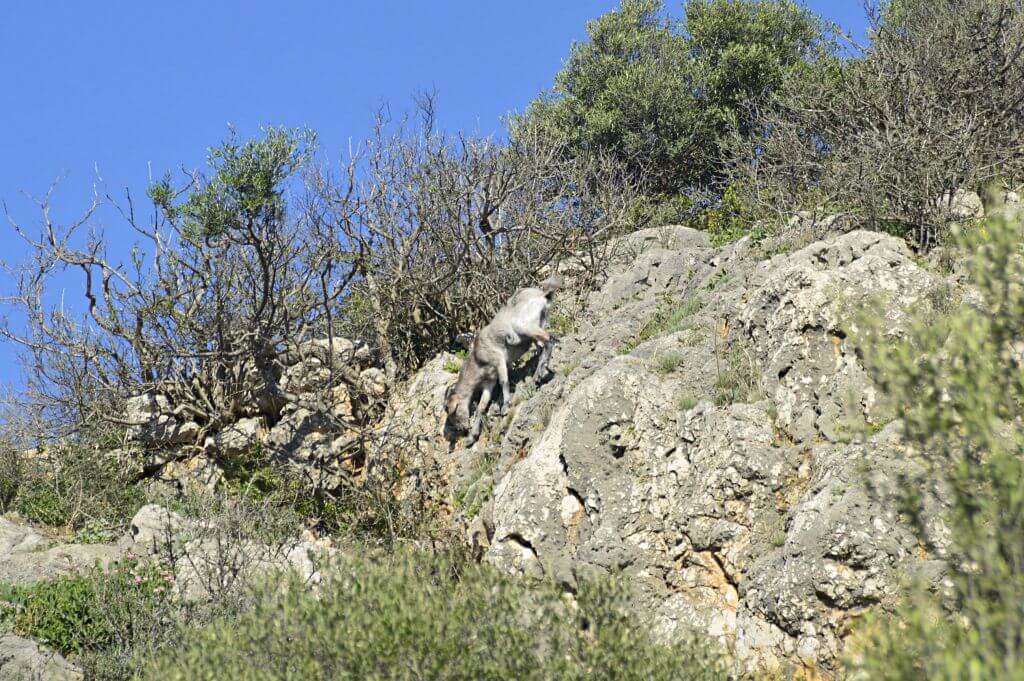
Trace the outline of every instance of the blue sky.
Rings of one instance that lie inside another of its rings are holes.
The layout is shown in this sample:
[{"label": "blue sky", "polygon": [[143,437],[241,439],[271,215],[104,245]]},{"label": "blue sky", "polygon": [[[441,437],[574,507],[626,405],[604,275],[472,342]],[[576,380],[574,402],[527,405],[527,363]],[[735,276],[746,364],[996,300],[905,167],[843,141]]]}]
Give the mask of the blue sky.
[{"label": "blue sky", "polygon": [[[141,196],[150,176],[159,177],[168,169],[201,165],[207,148],[223,139],[229,123],[247,136],[264,124],[312,127],[319,132],[322,151],[336,159],[348,143],[367,136],[374,111],[384,102],[404,107],[416,91],[437,90],[442,126],[488,134],[500,129],[500,116],[523,107],[553,79],[573,40],[585,39],[585,22],[617,6],[614,0],[441,0],[414,2],[410,0],[175,0],[151,1],[3,0],[0,17],[0,198],[19,222],[34,228],[38,216],[26,193],[40,197],[60,175],[52,212],[57,220],[67,220],[86,207],[98,172],[110,190],[128,189]],[[860,35],[864,32],[861,0],[818,1],[807,3],[815,11]],[[25,250],[6,224],[0,226],[0,260],[18,262]],[[13,348],[0,345],[0,385],[19,383]],[[119,224],[106,224],[111,239],[130,239]],[[665,4],[678,16],[679,2]],[[9,292],[9,281],[2,280],[0,292]]]}]

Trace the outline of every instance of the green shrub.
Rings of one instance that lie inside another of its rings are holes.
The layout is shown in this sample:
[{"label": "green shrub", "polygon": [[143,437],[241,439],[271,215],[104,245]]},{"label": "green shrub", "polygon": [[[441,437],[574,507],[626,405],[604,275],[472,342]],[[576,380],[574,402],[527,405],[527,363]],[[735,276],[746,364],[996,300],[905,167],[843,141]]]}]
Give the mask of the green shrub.
[{"label": "green shrub", "polygon": [[619,8],[587,23],[588,41],[573,45],[567,64],[556,77],[554,89],[533,101],[524,118],[530,130],[540,130],[578,154],[601,152],[621,161],[650,195],[637,207],[639,216],[665,224],[676,222],[690,210],[690,200],[676,197],[689,188],[711,186],[722,176],[722,143],[730,134],[751,135],[750,112],[788,77],[804,68],[805,63],[824,42],[825,26],[809,11],[789,0],[688,0],[682,19],[666,16],[661,0],[622,0]]},{"label": "green shrub", "polygon": [[696,211],[696,207],[692,198],[683,194],[669,195],[639,196],[635,202],[630,215],[630,221],[636,229],[669,225],[685,225],[690,224]]},{"label": "green shrub", "polygon": [[657,355],[656,360],[656,369],[661,373],[670,373],[676,370],[683,362],[683,356],[679,351],[670,350]]},{"label": "green shrub", "polygon": [[711,236],[711,245],[720,246],[738,240],[749,233],[757,241],[765,235],[763,231],[754,229],[754,223],[752,215],[741,194],[734,185],[729,185],[723,193],[718,202],[695,217],[693,221],[693,226],[708,232]]},{"label": "green shrub", "polygon": [[67,576],[26,586],[5,586],[0,589],[0,600],[5,602],[2,617],[17,634],[34,638],[66,654],[106,656],[114,648],[127,644],[147,627],[159,626],[160,611],[169,606],[172,581],[168,572],[162,571],[154,564],[132,560],[104,569],[96,568],[83,575]]},{"label": "green shrub", "polygon": [[148,670],[147,678],[162,679],[470,679],[692,679],[725,679],[716,657],[697,644],[659,647],[630,618],[622,592],[604,581],[581,586],[576,610],[550,585],[528,587],[490,569],[405,554],[380,559],[351,558],[334,565],[316,597],[298,583],[267,585],[251,611],[234,620],[220,620],[199,630],[185,632],[181,646],[159,655]]},{"label": "green shrub", "polygon": [[894,619],[876,618],[866,630],[861,652],[851,663],[869,678],[883,680],[1024,679],[1024,477],[1024,376],[1019,344],[1024,328],[1024,236],[1020,219],[993,218],[960,242],[970,248],[970,276],[982,298],[981,304],[966,305],[941,317],[922,312],[907,339],[894,345],[886,336],[884,322],[874,324],[868,356],[887,396],[901,412],[904,434],[919,454],[924,473],[899,481],[905,511],[916,521],[923,545],[932,549],[924,526],[936,519],[926,516],[923,500],[940,489],[949,506],[943,518],[952,539],[948,563],[950,590],[941,598],[922,585],[912,591]]},{"label": "green shrub", "polygon": [[683,394],[677,399],[676,406],[679,411],[687,411],[698,405],[698,400],[690,394]]},{"label": "green shrub", "polygon": [[108,450],[105,442],[86,436],[80,440],[56,444],[29,454],[23,453],[8,445],[4,445],[0,454],[0,512],[14,511],[31,521],[69,530],[76,533],[78,541],[99,541],[112,539],[123,532],[134,513],[145,503],[145,492],[132,480],[131,469],[116,453]]}]

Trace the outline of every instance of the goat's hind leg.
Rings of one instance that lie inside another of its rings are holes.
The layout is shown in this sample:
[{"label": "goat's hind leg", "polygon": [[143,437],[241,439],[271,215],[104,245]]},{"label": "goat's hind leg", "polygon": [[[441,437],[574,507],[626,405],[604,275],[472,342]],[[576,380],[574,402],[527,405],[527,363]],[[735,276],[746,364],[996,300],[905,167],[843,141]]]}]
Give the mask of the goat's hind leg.
[{"label": "goat's hind leg", "polygon": [[491,399],[494,383],[492,382],[483,386],[481,394],[472,423],[471,429],[466,441],[466,446],[472,446],[478,439],[481,431],[483,418],[484,418]]}]

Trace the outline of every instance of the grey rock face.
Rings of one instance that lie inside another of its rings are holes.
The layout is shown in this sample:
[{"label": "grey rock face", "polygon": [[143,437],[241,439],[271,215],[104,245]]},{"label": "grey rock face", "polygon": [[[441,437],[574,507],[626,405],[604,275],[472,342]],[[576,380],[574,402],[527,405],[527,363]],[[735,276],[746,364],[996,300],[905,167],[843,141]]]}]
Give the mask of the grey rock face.
[{"label": "grey rock face", "polygon": [[867,471],[888,485],[914,466],[906,451],[849,334],[858,306],[872,300],[883,307],[888,331],[897,337],[905,326],[908,308],[925,308],[947,282],[918,266],[901,240],[825,219],[845,231],[797,251],[767,257],[745,239],[721,249],[711,248],[704,234],[680,227],[640,231],[623,242],[624,256],[602,288],[591,296],[578,331],[561,339],[552,356],[553,377],[538,389],[518,385],[507,422],[491,416],[491,433],[471,450],[446,448],[438,433],[445,386],[454,378],[441,373],[442,359],[431,363],[393,400],[392,413],[407,415],[408,430],[419,432],[456,491],[467,467],[492,459],[493,497],[467,527],[467,538],[487,561],[516,574],[553,577],[571,592],[580,578],[592,573],[622,573],[636,588],[637,607],[666,639],[694,629],[734,647],[739,671],[799,665],[832,673],[850,621],[868,608],[892,605],[902,573],[924,567],[915,536],[886,497],[866,491]]},{"label": "grey rock face", "polygon": [[12,584],[28,584],[86,570],[95,565],[105,565],[121,556],[123,552],[118,547],[104,544],[71,544],[61,545],[45,537],[28,526],[0,517],[0,581]]},{"label": "grey rock face", "polygon": [[157,504],[147,504],[139,509],[133,517],[126,535],[122,540],[122,545],[141,547],[145,550],[151,550],[160,543],[179,534],[187,524],[180,515]]},{"label": "grey rock face", "polygon": [[31,640],[10,634],[0,637],[0,681],[77,681],[83,678],[82,673],[57,652],[48,649]]},{"label": "grey rock face", "polygon": [[221,430],[217,433],[207,437],[204,445],[207,450],[212,450],[228,456],[237,455],[245,452],[260,442],[262,438],[264,430],[262,419],[256,418],[243,418]]},{"label": "grey rock face", "polygon": [[179,420],[175,414],[167,397],[159,394],[147,393],[128,399],[126,407],[126,419],[134,424],[127,429],[128,439],[159,446],[186,444],[194,442],[200,431],[200,427],[194,422],[186,420]]}]

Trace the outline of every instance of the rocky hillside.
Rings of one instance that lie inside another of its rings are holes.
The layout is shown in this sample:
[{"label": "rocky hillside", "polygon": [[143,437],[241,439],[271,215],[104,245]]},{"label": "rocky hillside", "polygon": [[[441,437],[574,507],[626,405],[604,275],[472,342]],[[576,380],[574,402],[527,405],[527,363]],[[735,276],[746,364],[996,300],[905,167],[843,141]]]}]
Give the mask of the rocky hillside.
[{"label": "rocky hillside", "polygon": [[[451,444],[439,431],[444,390],[452,382],[453,356],[437,357],[392,404],[395,422],[429,440],[421,464],[438,472],[481,559],[514,573],[553,578],[571,592],[579,578],[593,572],[622,574],[635,586],[638,607],[666,639],[694,630],[722,639],[745,669],[770,669],[794,663],[825,673],[833,671],[852,623],[869,608],[893,604],[902,574],[922,570],[939,579],[942,564],[929,555],[889,501],[892,484],[913,467],[850,335],[858,301],[900,301],[884,305],[888,331],[897,336],[909,310],[947,304],[952,285],[917,262],[902,240],[872,232],[845,229],[841,220],[833,220],[827,237],[794,252],[773,255],[746,239],[723,248],[712,247],[704,233],[677,226],[645,230],[629,237],[610,279],[587,300],[576,330],[563,334],[551,362],[552,375],[538,387],[525,380],[516,386],[512,411],[503,421],[492,411],[489,434],[470,450]],[[941,528],[936,528],[935,546],[942,546]]]},{"label": "rocky hillside", "polygon": [[[869,609],[893,605],[903,576],[912,572],[941,580],[943,529],[936,521],[929,551],[895,510],[892,487],[915,466],[865,366],[855,339],[857,305],[871,300],[882,305],[889,334],[900,335],[909,311],[948,306],[958,286],[916,260],[903,241],[834,218],[812,228],[799,216],[788,233],[817,233],[808,246],[794,249],[748,239],[716,248],[704,232],[673,226],[636,232],[620,243],[608,281],[576,306],[564,299],[554,318],[559,340],[546,378],[535,384],[526,369],[515,374],[513,406],[506,418],[493,409],[482,439],[469,450],[443,428],[443,399],[457,372],[459,357],[444,353],[391,393],[385,410],[369,409],[346,393],[382,396],[388,391],[367,349],[340,339],[288,360],[282,380],[299,401],[289,402],[254,393],[251,416],[206,437],[201,447],[175,449],[199,428],[151,394],[132,401],[128,439],[164,456],[149,462],[158,481],[199,488],[216,485],[224,474],[215,461],[258,444],[289,468],[315,479],[372,474],[395,466],[393,443],[415,444],[413,456],[402,459],[403,496],[438,499],[445,515],[481,560],[518,575],[553,579],[571,594],[580,579],[595,573],[620,574],[632,585],[637,607],[664,640],[696,634],[715,638],[733,650],[739,671],[803,668],[830,677],[854,622]],[[115,545],[61,545],[13,522],[0,525],[3,581],[24,583],[82,569],[94,561],[144,554],[160,531],[173,531],[194,556],[210,555],[205,540],[180,536],[186,521],[150,505],[137,514],[130,533]],[[334,552],[329,543],[306,537],[274,546],[243,546],[235,561],[258,566],[297,566],[308,579],[317,573],[309,558]],[[10,635],[0,641],[9,669],[56,669],[34,643]],[[329,411],[319,415],[313,398],[328,364],[347,368]],[[344,455],[365,438],[338,424],[368,423],[378,435],[361,465]]]}]

